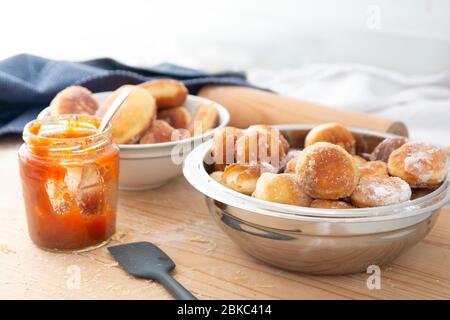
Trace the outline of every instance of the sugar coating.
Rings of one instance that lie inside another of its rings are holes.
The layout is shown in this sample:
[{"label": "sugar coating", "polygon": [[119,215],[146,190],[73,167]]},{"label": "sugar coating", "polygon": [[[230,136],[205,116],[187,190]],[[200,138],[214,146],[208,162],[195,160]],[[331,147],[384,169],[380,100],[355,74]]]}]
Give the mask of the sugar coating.
[{"label": "sugar coating", "polygon": [[359,174],[353,159],[350,154],[341,147],[325,142],[318,142],[304,149],[297,163],[296,172],[299,178],[302,187],[308,195],[314,198],[329,199],[337,199],[349,196],[355,188],[358,181]]},{"label": "sugar coating", "polygon": [[397,177],[365,177],[360,180],[358,185],[351,196],[352,203],[359,207],[374,207],[390,205],[400,203],[409,200],[411,196],[411,189],[408,183]]},{"label": "sugar coating", "polygon": [[410,152],[408,156],[404,158],[404,170],[409,173],[412,174],[418,178],[420,182],[424,182],[428,181],[433,174],[433,161],[434,155],[439,149],[431,145],[424,144],[420,143],[411,144]]}]

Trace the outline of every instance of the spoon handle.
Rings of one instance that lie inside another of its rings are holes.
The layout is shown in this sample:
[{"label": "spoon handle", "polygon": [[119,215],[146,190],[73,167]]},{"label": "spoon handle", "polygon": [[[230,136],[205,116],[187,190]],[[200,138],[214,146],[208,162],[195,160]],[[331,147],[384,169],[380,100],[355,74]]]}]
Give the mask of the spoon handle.
[{"label": "spoon handle", "polygon": [[98,130],[100,132],[104,131],[113,116],[129,95],[130,91],[128,88],[123,88],[115,99],[112,104],[108,109],[102,120]]}]

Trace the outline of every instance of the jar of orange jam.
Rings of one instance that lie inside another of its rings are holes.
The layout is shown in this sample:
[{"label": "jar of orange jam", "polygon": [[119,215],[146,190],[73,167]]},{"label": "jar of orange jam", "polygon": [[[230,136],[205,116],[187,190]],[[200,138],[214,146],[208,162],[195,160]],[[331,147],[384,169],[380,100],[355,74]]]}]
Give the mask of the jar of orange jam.
[{"label": "jar of orange jam", "polygon": [[100,119],[91,116],[79,115],[63,115],[32,121],[25,126],[23,134],[24,143],[19,150],[19,164],[29,232],[31,239],[40,248],[55,251],[84,251],[99,247],[107,242],[115,232],[119,166],[119,148],[112,143],[111,128],[98,132]]}]

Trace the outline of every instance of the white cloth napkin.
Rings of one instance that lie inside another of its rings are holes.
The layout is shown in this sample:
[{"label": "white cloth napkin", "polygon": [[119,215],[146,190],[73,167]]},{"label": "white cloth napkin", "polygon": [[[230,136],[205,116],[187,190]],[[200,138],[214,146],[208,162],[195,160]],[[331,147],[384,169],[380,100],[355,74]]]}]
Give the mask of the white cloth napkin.
[{"label": "white cloth napkin", "polygon": [[252,70],[248,73],[249,81],[257,85],[270,88],[279,93],[296,98],[325,105],[365,112],[396,120],[403,121],[407,126],[412,140],[429,142],[445,146],[450,146],[450,70],[430,75],[419,75],[409,76],[370,66],[351,64],[322,64],[320,65],[311,65],[302,68],[278,71],[270,70]]}]

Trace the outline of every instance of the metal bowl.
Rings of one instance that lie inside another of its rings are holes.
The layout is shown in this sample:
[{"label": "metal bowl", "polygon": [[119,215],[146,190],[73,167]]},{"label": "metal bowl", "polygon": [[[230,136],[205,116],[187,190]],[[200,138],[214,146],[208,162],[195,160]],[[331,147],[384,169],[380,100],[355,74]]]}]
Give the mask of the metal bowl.
[{"label": "metal bowl", "polygon": [[[447,178],[438,189],[425,196],[399,204],[374,208],[348,209],[320,209],[280,204],[261,200],[233,191],[210,178],[211,166],[207,164],[210,159],[211,140],[195,148],[184,162],[183,172],[186,178],[194,187],[205,195],[208,208],[215,221],[226,234],[245,251],[256,258],[280,268],[314,274],[339,275],[366,271],[370,265],[383,265],[392,261],[426,236],[435,224],[441,208],[449,201],[449,183]],[[350,128],[357,141],[358,152],[369,152],[382,140],[396,135],[360,129]],[[275,126],[289,139],[291,147],[302,147],[305,136],[313,125],[281,125]]]}]

